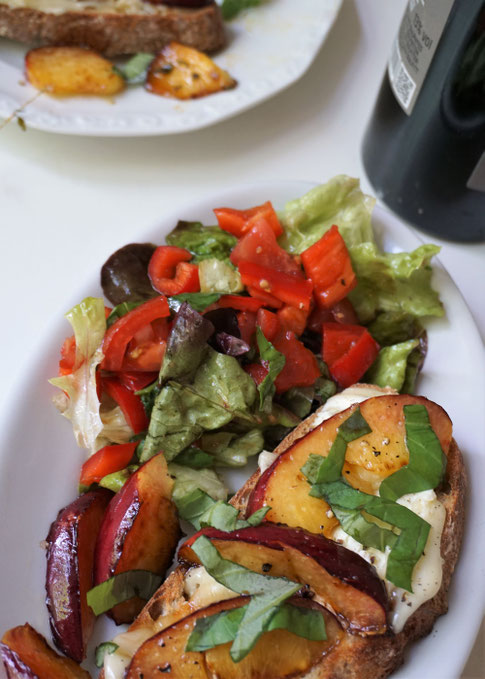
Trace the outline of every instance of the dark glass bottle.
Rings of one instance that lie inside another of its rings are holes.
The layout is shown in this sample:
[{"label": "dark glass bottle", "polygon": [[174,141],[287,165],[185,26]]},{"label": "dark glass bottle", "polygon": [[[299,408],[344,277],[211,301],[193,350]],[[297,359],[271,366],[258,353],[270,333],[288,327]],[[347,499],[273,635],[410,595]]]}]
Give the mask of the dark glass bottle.
[{"label": "dark glass bottle", "polygon": [[[388,71],[385,75],[372,116],[364,137],[362,150],[364,167],[377,195],[395,212],[419,228],[455,241],[485,241],[485,0],[455,0],[448,8],[438,7],[436,11],[446,13],[430,54],[424,56],[429,60],[419,74],[419,60],[426,49],[425,41],[432,43],[421,20],[425,5],[436,5],[443,0],[411,0],[402,23]],[[411,51],[408,61],[397,63],[406,49]],[[415,64],[417,76],[412,73]]]}]

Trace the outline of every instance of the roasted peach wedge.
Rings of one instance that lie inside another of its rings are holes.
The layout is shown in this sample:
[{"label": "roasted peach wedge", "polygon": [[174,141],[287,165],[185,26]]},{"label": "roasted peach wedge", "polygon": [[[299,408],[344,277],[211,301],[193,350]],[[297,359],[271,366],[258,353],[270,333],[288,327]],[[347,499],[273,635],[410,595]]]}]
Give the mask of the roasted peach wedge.
[{"label": "roasted peach wedge", "polygon": [[300,583],[313,593],[315,601],[330,610],[339,620],[344,628],[361,635],[383,634],[387,629],[388,598],[384,585],[375,572],[374,568],[358,555],[321,535],[315,535],[303,530],[265,522],[257,526],[226,532],[210,528],[203,529],[183,544],[179,551],[179,560],[189,564],[198,563],[197,557],[190,546],[202,534],[210,539],[223,558],[233,561],[251,570],[277,577],[284,577]]},{"label": "roasted peach wedge", "polygon": [[231,643],[227,643],[202,652],[184,651],[188,641],[198,619],[246,605],[248,597],[238,597],[233,599],[222,601],[195,612],[147,640],[136,652],[126,672],[125,679],[159,679],[162,674],[166,673],[173,679],[206,679],[217,677],[228,679],[271,679],[275,677],[282,679],[305,673],[337,644],[344,632],[331,614],[312,602],[301,601],[295,603],[302,606],[317,607],[324,617],[327,637],[326,641],[310,641],[283,629],[270,631],[264,634],[245,658],[235,664],[229,654]]},{"label": "roasted peach wedge", "polygon": [[30,50],[25,56],[25,69],[28,80],[36,88],[52,95],[62,96],[85,95],[112,96],[122,91],[125,86],[123,78],[114,71],[113,64],[94,51],[78,47],[69,47],[41,47]]},{"label": "roasted peach wedge", "polygon": [[26,623],[25,625],[16,627],[7,631],[2,638],[0,645],[0,651],[8,679],[90,679],[90,675],[71,659],[62,657],[49,647],[44,638],[32,627]]},{"label": "roasted peach wedge", "polygon": [[94,626],[95,616],[86,603],[86,594],[93,585],[94,552],[99,529],[112,494],[109,490],[97,489],[84,494],[59,512],[56,520],[52,523],[47,539],[46,601],[49,613],[52,633],[54,641],[60,650],[77,662],[81,662],[86,655],[86,647]]},{"label": "roasted peach wedge", "polygon": [[[327,456],[336,437],[338,427],[353,413],[357,406],[352,407],[330,418],[301,438],[277,457],[271,467],[263,473],[252,492],[248,505],[248,515],[265,505],[272,508],[265,517],[270,521],[303,528],[313,533],[322,533],[329,538],[338,523],[325,500],[309,496],[310,487],[301,470],[311,454]],[[405,441],[406,436],[403,409],[403,405],[422,404],[427,409],[431,425],[439,440],[443,451],[447,454],[452,436],[452,426],[449,417],[441,407],[423,397],[407,395],[388,395],[369,399],[360,404],[360,411],[372,430],[369,434],[348,444],[343,472],[345,478],[353,487],[370,494],[375,494],[382,480],[408,463],[409,455]]]},{"label": "roasted peach wedge", "polygon": [[193,48],[173,42],[162,49],[151,64],[147,76],[146,86],[147,90],[155,94],[184,100],[201,97],[217,92],[235,87],[236,81],[225,71],[219,67],[205,54]]},{"label": "roasted peach wedge", "polygon": [[[115,575],[129,570],[142,569],[163,575],[170,565],[179,537],[180,530],[175,507],[171,499],[172,480],[168,473],[164,456],[160,453],[152,458],[138,469],[110,502],[99,532],[95,556],[95,585],[100,584]],[[109,613],[117,624],[131,622],[140,611],[145,602],[137,597],[116,605]]]}]

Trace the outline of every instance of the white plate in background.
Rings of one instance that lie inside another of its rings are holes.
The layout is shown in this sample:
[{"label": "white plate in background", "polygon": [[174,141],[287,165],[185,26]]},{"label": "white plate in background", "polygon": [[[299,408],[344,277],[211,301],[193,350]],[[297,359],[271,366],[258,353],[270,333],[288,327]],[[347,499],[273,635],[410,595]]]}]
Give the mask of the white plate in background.
[{"label": "white plate in background", "polygon": [[233,116],[266,100],[299,79],[307,70],[318,53],[339,11],[342,0],[267,0],[262,5],[242,13],[239,17],[227,24],[228,45],[214,58],[217,64],[231,73],[239,84],[233,89],[191,101],[179,101],[150,94],[141,86],[133,86],[114,98],[90,97],[73,97],[61,99],[42,95],[26,105],[38,92],[30,85],[24,82],[23,62],[28,46],[0,38],[0,118],[10,116],[17,108],[25,106],[21,115],[27,126],[45,131],[75,135],[110,136],[140,136],[174,134],[203,128]]},{"label": "white plate in background", "polygon": [[[28,364],[19,373],[17,391],[11,395],[10,408],[0,414],[0,538],[1,562],[0,585],[0,636],[6,629],[28,621],[49,639],[50,635],[44,597],[45,553],[40,545],[59,509],[75,498],[80,466],[84,460],[84,452],[76,447],[69,422],[58,414],[50,401],[54,390],[46,381],[56,373],[60,346],[71,330],[67,322],[60,318],[46,319],[46,328]],[[462,553],[451,587],[449,613],[438,620],[432,634],[412,647],[402,668],[393,674],[393,679],[457,679],[469,653],[482,618],[484,595],[485,538],[480,484],[485,463],[483,420],[485,403],[483,346],[468,308],[447,272],[437,262],[433,281],[445,305],[447,317],[428,321],[429,351],[417,391],[443,405],[453,419],[455,437],[463,451],[470,481],[465,539]],[[143,232],[133,231],[133,240],[160,242],[179,218],[214,223],[212,208],[223,203],[240,209],[271,199],[278,209],[288,200],[301,195],[313,185],[301,182],[279,182],[240,187],[219,193],[162,217],[159,224]],[[373,220],[378,238],[386,250],[413,250],[422,242],[395,217],[386,211],[376,207]],[[79,291],[59,290],[59,307],[65,311],[88,295],[100,295],[96,270]],[[115,626],[108,620],[98,622],[94,645],[115,635]],[[244,471],[230,474],[235,489],[245,481]],[[124,244],[113,242],[113,250]],[[0,678],[6,676],[0,667]]]}]

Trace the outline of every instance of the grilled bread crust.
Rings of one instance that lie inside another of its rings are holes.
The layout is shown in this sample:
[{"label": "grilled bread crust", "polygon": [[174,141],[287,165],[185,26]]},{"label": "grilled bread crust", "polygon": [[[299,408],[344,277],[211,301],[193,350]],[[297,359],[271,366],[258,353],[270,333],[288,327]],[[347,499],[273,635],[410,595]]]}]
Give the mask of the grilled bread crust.
[{"label": "grilled bread crust", "polygon": [[[419,607],[408,619],[402,631],[397,634],[390,633],[380,636],[361,637],[346,632],[341,640],[322,660],[299,677],[306,679],[384,679],[403,663],[407,646],[412,642],[430,633],[436,619],[448,610],[448,592],[452,574],[458,559],[464,528],[464,503],[466,488],[466,475],[461,452],[453,438],[449,449],[446,476],[443,484],[437,492],[437,498],[445,505],[446,517],[441,540],[441,553],[443,560],[442,582],[438,593]],[[177,611],[183,609],[186,602],[184,595],[184,576],[186,568],[179,566],[152,597],[130,629],[152,625],[163,618],[170,618],[170,625],[188,613],[177,616]],[[314,428],[318,414],[314,413],[297,427],[274,451],[281,454],[296,441]],[[260,475],[257,471],[230,501],[244,515],[249,497]]]},{"label": "grilled bread crust", "polygon": [[219,8],[215,2],[204,7],[192,9],[167,6],[166,11],[158,13],[152,12],[134,14],[96,11],[68,11],[59,14],[31,8],[11,7],[6,3],[0,3],[0,36],[30,44],[44,45],[80,46],[95,50],[109,57],[132,54],[138,52],[157,52],[173,40],[206,52],[212,52],[225,46],[225,36],[224,25]]}]

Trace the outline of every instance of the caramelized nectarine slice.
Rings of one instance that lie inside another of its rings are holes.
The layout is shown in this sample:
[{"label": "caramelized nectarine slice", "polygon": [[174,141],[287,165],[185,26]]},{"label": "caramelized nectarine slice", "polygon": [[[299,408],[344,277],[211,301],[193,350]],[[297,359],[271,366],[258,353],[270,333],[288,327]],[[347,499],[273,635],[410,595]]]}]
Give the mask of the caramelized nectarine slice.
[{"label": "caramelized nectarine slice", "polygon": [[48,646],[44,638],[32,627],[26,623],[25,625],[16,627],[7,631],[3,636],[0,646],[0,651],[9,679],[89,679],[90,675],[71,659],[62,657]]},{"label": "caramelized nectarine slice", "polygon": [[[152,458],[136,471],[112,500],[109,505],[99,532],[95,558],[95,584],[100,584],[116,574],[135,569],[142,569],[163,575],[171,563],[179,536],[179,526],[175,507],[171,499],[172,480],[169,475],[163,453]],[[133,598],[114,607],[111,614],[116,623],[131,622],[145,604],[140,598]]]},{"label": "caramelized nectarine slice", "polygon": [[[356,405],[325,421],[319,426],[298,440],[278,457],[260,478],[251,495],[248,508],[249,514],[268,504],[271,508],[266,517],[270,522],[279,522],[329,536],[338,523],[324,500],[309,496],[310,486],[301,471],[310,454],[327,456],[336,436],[338,427],[356,409]],[[437,435],[445,455],[449,449],[452,433],[451,421],[443,409],[436,404],[422,397],[406,395],[388,395],[369,399],[360,404],[361,413],[372,429],[370,433],[348,444],[343,472],[346,480],[354,487],[372,495],[376,492],[382,480],[408,463],[409,457],[405,442],[405,430],[403,406],[410,404],[423,404],[427,409],[431,425]]]},{"label": "caramelized nectarine slice", "polygon": [[190,545],[202,534],[208,536],[222,556],[251,570],[277,577],[284,577],[307,586],[314,594],[314,600],[334,613],[339,619],[345,628],[362,635],[382,634],[386,631],[388,600],[385,588],[372,567],[358,555],[321,535],[314,535],[305,531],[265,522],[258,526],[225,532],[210,528],[205,528],[191,538],[180,548],[179,558],[190,563],[199,563]]},{"label": "caramelized nectarine slice", "polygon": [[78,47],[40,47],[29,51],[25,58],[26,75],[30,83],[39,90],[44,90],[49,94],[61,96],[85,95],[112,96],[124,90],[124,79],[114,71],[113,64],[94,51]]},{"label": "caramelized nectarine slice", "polygon": [[86,594],[93,586],[94,551],[99,530],[106,508],[112,496],[111,492],[104,489],[99,489],[85,493],[61,511],[51,526],[47,539],[46,599],[54,642],[61,651],[79,663],[86,655],[86,647],[94,626],[95,616],[86,601]]},{"label": "caramelized nectarine slice", "polygon": [[163,48],[151,64],[147,77],[146,88],[150,91],[158,95],[180,99],[187,99],[196,98],[235,87],[236,82],[228,73],[219,67],[205,54],[193,48],[173,42]]},{"label": "caramelized nectarine slice", "polygon": [[[339,640],[344,632],[330,613],[319,607],[325,619],[327,641],[310,641],[297,636],[285,630],[275,630],[265,633],[246,657],[238,663],[234,663],[229,654],[231,643],[227,643],[204,652],[185,652],[185,646],[198,619],[247,604],[247,597],[239,597],[210,605],[192,614],[147,640],[137,651],[128,669],[124,679],[158,679],[165,672],[173,679],[207,679],[217,677],[228,679],[284,679],[306,671],[322,658]],[[316,606],[315,604],[302,602],[302,605]]]}]

